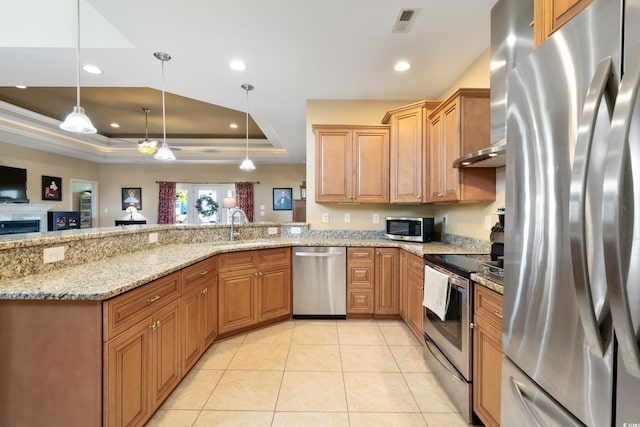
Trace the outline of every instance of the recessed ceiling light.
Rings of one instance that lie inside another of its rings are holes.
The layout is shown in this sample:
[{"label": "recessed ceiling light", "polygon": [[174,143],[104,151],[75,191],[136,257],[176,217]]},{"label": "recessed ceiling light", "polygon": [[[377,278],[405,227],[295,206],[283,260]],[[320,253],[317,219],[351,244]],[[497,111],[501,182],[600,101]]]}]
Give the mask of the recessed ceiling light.
[{"label": "recessed ceiling light", "polygon": [[235,123],[231,123],[229,126],[230,128],[237,129],[238,127],[239,126]]},{"label": "recessed ceiling light", "polygon": [[15,87],[19,89],[25,89],[28,87],[24,85],[16,85]]},{"label": "recessed ceiling light", "polygon": [[238,71],[241,71],[246,69],[246,65],[243,61],[239,60],[232,60],[229,65],[231,69]]},{"label": "recessed ceiling light", "polygon": [[101,69],[96,66],[88,64],[83,66],[82,65],[82,69],[87,72],[91,74],[101,74],[103,73]]},{"label": "recessed ceiling light", "polygon": [[114,128],[119,128],[120,126],[119,124],[114,122],[115,123],[111,123],[110,126]]},{"label": "recessed ceiling light", "polygon": [[404,61],[401,61],[397,63],[396,64],[394,67],[395,70],[400,72],[409,70],[411,66],[408,62]]}]

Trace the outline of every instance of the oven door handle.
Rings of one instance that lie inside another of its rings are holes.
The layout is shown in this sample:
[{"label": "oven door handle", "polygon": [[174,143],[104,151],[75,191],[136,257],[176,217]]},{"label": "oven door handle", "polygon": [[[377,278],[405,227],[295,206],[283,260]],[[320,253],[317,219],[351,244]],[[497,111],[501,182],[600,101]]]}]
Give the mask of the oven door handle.
[{"label": "oven door handle", "polygon": [[[430,338],[426,337],[426,333],[425,335],[426,339],[425,340],[426,347],[433,357],[440,363],[443,368],[456,377],[461,381],[466,383],[468,381],[454,368],[452,371],[447,364],[441,360],[437,353],[432,350],[431,345],[435,345]],[[446,361],[451,363],[448,360]],[[444,355],[441,356],[444,357]]]}]

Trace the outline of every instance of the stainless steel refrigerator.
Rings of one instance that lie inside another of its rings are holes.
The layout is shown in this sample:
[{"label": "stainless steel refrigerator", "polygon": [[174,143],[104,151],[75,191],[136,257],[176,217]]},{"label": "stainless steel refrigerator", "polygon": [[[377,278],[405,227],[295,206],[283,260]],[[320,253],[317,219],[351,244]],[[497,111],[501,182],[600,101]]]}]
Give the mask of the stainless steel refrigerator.
[{"label": "stainless steel refrigerator", "polygon": [[520,59],[508,78],[505,256],[504,319],[501,423],[505,426],[640,426],[640,124],[640,104],[637,99],[640,77],[640,0],[596,0],[526,58]]}]

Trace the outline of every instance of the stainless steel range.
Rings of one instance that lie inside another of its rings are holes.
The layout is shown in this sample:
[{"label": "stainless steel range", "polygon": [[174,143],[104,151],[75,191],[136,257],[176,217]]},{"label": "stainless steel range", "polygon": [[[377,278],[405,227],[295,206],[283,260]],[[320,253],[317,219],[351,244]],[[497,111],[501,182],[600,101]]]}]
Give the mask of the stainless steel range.
[{"label": "stainless steel range", "polygon": [[[449,300],[444,321],[428,308],[424,307],[424,317],[423,328],[426,347],[424,353],[426,362],[440,383],[447,392],[462,415],[468,422],[472,422],[472,345],[471,323],[472,317],[472,290],[470,286],[470,274],[478,271],[479,263],[490,259],[490,255],[434,255],[426,254],[424,258],[425,266],[448,276],[449,292]],[[425,282],[425,288],[430,284]]]}]

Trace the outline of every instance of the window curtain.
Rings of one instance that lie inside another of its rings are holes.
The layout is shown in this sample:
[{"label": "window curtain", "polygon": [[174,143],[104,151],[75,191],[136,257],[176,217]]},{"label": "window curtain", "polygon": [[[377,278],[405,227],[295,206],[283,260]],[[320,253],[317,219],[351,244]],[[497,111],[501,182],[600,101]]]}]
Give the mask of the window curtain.
[{"label": "window curtain", "polygon": [[158,224],[175,224],[176,221],[175,216],[176,190],[176,182],[159,182],[158,213]]},{"label": "window curtain", "polygon": [[246,214],[249,222],[254,222],[254,186],[252,182],[239,182],[235,184],[237,207],[243,210]]}]

